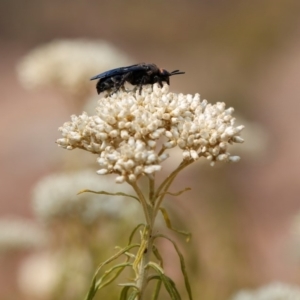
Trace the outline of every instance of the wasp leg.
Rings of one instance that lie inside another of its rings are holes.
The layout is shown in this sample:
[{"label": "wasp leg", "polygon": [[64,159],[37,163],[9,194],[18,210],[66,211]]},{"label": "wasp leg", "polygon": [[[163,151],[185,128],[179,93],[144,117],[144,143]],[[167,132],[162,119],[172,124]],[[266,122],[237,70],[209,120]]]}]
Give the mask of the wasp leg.
[{"label": "wasp leg", "polygon": [[161,88],[163,87],[162,81],[160,77],[159,76],[155,76],[154,79],[154,83],[158,83]]},{"label": "wasp leg", "polygon": [[115,93],[121,88],[125,81],[124,79],[125,75],[123,77],[119,76],[117,76],[111,77],[111,80],[113,84],[113,86],[112,90],[110,94],[111,95]]},{"label": "wasp leg", "polygon": [[127,73],[121,77],[115,78],[113,80],[115,84],[114,86],[114,90],[113,93],[117,92],[122,86],[124,86],[125,83],[132,74],[132,72],[129,72]]},{"label": "wasp leg", "polygon": [[138,86],[140,96],[141,94],[141,93],[143,85],[145,85],[149,79],[147,76],[143,76]]},{"label": "wasp leg", "polygon": [[129,79],[132,74],[132,72],[129,72],[125,74],[120,81],[120,86],[123,86],[125,82],[126,80],[127,82],[128,77]]}]

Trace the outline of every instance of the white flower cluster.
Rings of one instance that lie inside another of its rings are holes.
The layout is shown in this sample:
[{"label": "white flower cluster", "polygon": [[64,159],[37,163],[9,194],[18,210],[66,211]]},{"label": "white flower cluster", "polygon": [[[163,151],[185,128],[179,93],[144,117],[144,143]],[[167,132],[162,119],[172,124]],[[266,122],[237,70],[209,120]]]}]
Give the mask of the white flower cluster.
[{"label": "white flower cluster", "polygon": [[78,299],[77,295],[84,294],[90,283],[89,281],[90,275],[93,269],[92,259],[87,251],[81,251],[73,247],[72,249],[64,249],[64,250],[43,252],[33,254],[23,260],[18,271],[18,277],[17,279],[19,287],[22,293],[27,296],[26,299],[57,299],[57,294],[59,289],[59,299]]},{"label": "white flower cluster", "polygon": [[[78,172],[53,174],[43,178],[38,182],[33,191],[33,207],[36,214],[40,219],[48,222],[57,219],[65,219],[68,217],[76,216],[84,223],[91,223],[97,221],[101,216],[120,217],[126,215],[132,215],[138,207],[137,203],[131,199],[126,199],[122,196],[113,196],[99,195],[91,193],[85,193],[78,195],[76,193],[84,189],[99,191],[103,190],[108,191],[111,184],[110,178],[101,178],[89,170],[76,171]],[[130,194],[131,190],[129,186],[124,186],[122,192]]]},{"label": "white flower cluster", "polygon": [[105,41],[94,41],[82,39],[76,39],[72,40],[55,40],[45,45],[40,46],[32,51],[23,58],[18,67],[18,73],[21,83],[28,88],[33,88],[43,86],[52,86],[64,89],[73,94],[82,92],[91,87],[89,79],[92,76],[117,66],[130,64],[131,60],[123,53]]},{"label": "white flower cluster", "polygon": [[245,126],[234,126],[235,120],[232,116],[233,108],[226,109],[224,103],[209,104],[206,100],[201,101],[199,93],[193,96],[173,93],[169,93],[167,83],[161,88],[156,84],[144,86],[140,96],[139,91],[131,92],[120,91],[110,96],[99,99],[96,116],[89,116],[85,113],[77,117],[73,115],[70,122],[65,123],[59,130],[63,137],[57,140],[58,145],[69,150],[77,148],[83,149],[99,155],[98,160],[100,167],[98,174],[115,173],[119,175],[116,179],[117,182],[134,181],[141,175],[148,174],[161,170],[161,162],[169,157],[165,150],[178,146],[182,151],[183,160],[190,161],[203,157],[210,161],[212,165],[217,161],[239,161],[239,156],[231,156],[228,150],[230,144],[243,142],[240,133]]},{"label": "white flower cluster", "polygon": [[48,238],[47,234],[42,228],[32,221],[23,219],[16,217],[4,217],[0,219],[0,252],[13,251],[30,249],[44,246],[47,242]]},{"label": "white flower cluster", "polygon": [[53,293],[59,284],[59,280],[62,272],[62,267],[63,263],[58,259],[58,255],[56,255],[52,252],[43,252],[39,253],[35,253],[23,259],[19,267],[17,280],[20,291],[30,299],[50,299],[49,295],[53,294]]},{"label": "white flower cluster", "polygon": [[297,286],[288,285],[283,283],[272,283],[270,284],[262,287],[255,291],[241,291],[236,294],[231,300],[300,300],[300,288]]}]

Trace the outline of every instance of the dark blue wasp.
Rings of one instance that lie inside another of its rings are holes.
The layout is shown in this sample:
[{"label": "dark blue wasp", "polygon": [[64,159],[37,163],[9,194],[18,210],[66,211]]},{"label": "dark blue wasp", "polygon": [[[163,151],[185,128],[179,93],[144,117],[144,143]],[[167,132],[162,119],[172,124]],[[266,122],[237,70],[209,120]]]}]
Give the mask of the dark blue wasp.
[{"label": "dark blue wasp", "polygon": [[106,90],[110,90],[112,94],[118,91],[127,82],[138,87],[141,94],[142,85],[158,83],[161,87],[163,86],[162,82],[170,83],[169,77],[175,75],[183,74],[186,72],[181,72],[177,70],[170,72],[164,69],[159,68],[154,64],[150,64],[142,63],[124,67],[116,68],[97,75],[91,78],[90,80],[94,80],[99,79],[97,83],[96,87],[98,94]]}]

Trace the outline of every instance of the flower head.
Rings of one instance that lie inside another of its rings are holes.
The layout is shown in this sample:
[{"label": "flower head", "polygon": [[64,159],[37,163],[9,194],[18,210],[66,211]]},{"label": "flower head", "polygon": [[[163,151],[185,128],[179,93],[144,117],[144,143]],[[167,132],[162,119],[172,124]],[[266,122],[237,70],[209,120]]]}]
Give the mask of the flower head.
[{"label": "flower head", "polygon": [[[46,222],[58,219],[68,219],[68,217],[75,216],[84,223],[92,223],[98,220],[101,216],[120,217],[123,215],[131,215],[135,211],[136,207],[134,202],[119,196],[110,200],[111,196],[100,196],[96,194],[86,193],[79,195],[75,194],[84,189],[88,189],[97,191],[107,189],[112,182],[108,179],[103,178],[100,180],[98,176],[94,174],[89,170],[83,170],[71,173],[61,173],[49,175],[38,182],[33,191],[33,207],[36,214],[40,219]],[[128,186],[123,192],[130,193]]]},{"label": "flower head", "polygon": [[56,299],[58,291],[60,295],[61,299],[78,299],[78,295],[84,294],[86,289],[89,285],[89,279],[93,266],[92,259],[87,251],[80,250],[72,248],[72,249],[56,251],[35,253],[23,260],[18,271],[17,279],[20,290],[30,299]]},{"label": "flower head", "polygon": [[42,228],[32,221],[19,218],[15,217],[4,217],[0,219],[0,252],[10,251],[23,250],[41,247],[45,245],[48,240],[48,236],[46,232]]},{"label": "flower head", "polygon": [[241,291],[236,294],[232,299],[233,300],[300,300],[300,289],[298,286],[294,286],[282,283],[272,283],[270,284],[262,287],[254,291]]},{"label": "flower head", "polygon": [[23,58],[18,67],[18,74],[21,82],[25,87],[30,88],[45,86],[53,86],[64,90],[74,95],[80,95],[90,89],[91,85],[88,79],[97,73],[122,65],[127,65],[132,61],[123,53],[105,41],[93,41],[81,39],[75,39],[73,40],[55,40],[45,45],[39,47],[33,50]]},{"label": "flower head", "polygon": [[194,161],[203,156],[213,164],[218,161],[238,161],[239,157],[230,155],[228,151],[230,144],[243,142],[240,133],[244,126],[235,126],[235,120],[232,116],[233,108],[226,109],[224,103],[209,104],[206,100],[200,100],[200,95],[184,95],[169,92],[169,87],[166,83],[161,89],[157,84],[144,86],[141,95],[136,91],[126,92],[120,91],[112,95],[100,99],[98,103],[97,114],[93,116],[89,116],[85,113],[79,116],[71,116],[71,122],[66,123],[59,129],[63,137],[57,140],[58,145],[69,150],[79,148],[97,154],[100,167],[98,174],[118,173],[117,182],[134,181],[141,175],[150,175],[162,169],[161,162],[167,159],[169,155],[166,151],[171,148],[178,147],[182,150],[182,160],[187,161]]},{"label": "flower head", "polygon": [[23,294],[32,298],[46,298],[54,292],[57,287],[59,283],[59,278],[62,272],[62,264],[55,255],[48,253],[42,253],[33,254],[23,260],[18,271],[17,279],[19,287]]}]

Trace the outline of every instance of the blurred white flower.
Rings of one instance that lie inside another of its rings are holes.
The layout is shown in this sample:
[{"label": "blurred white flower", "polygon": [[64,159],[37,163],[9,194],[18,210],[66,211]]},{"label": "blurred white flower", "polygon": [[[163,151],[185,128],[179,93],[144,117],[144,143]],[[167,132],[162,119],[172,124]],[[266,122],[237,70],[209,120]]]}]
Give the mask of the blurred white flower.
[{"label": "blurred white flower", "polygon": [[235,120],[232,116],[233,108],[225,108],[225,103],[210,104],[205,100],[200,101],[200,95],[188,95],[169,93],[169,87],[166,83],[161,89],[157,84],[144,86],[141,95],[137,92],[126,92],[120,91],[109,97],[100,98],[95,116],[88,116],[85,112],[78,117],[73,114],[71,122],[66,123],[59,129],[63,137],[57,140],[58,145],[69,150],[80,148],[99,155],[98,160],[100,167],[97,173],[102,174],[117,173],[116,182],[135,181],[140,175],[151,174],[161,169],[161,162],[167,159],[169,155],[166,151],[177,146],[181,149],[183,161],[194,161],[202,157],[210,161],[212,166],[216,161],[228,161],[235,162],[239,160],[239,156],[233,156],[228,152],[230,144],[243,142],[240,133],[245,126],[235,126]]},{"label": "blurred white flower", "polygon": [[107,70],[117,67],[127,65],[132,63],[130,58],[110,44],[105,41],[94,41],[82,39],[66,40],[55,40],[47,44],[40,46],[28,53],[18,65],[17,69],[20,81],[27,88],[34,88],[44,86],[52,86],[60,88],[74,95],[81,95],[95,86],[89,80],[90,77]]},{"label": "blurred white flower", "polygon": [[79,296],[85,294],[87,289],[90,284],[90,278],[94,268],[90,254],[86,251],[72,248],[67,251],[49,252],[37,253],[30,256],[23,260],[18,271],[17,281],[20,289],[24,295],[34,298],[43,299],[55,299],[59,293],[61,299],[78,299]]},{"label": "blurred white flower", "polygon": [[[88,193],[77,195],[78,192],[84,189],[88,189],[96,191],[104,190],[108,192],[116,192],[111,180],[108,178],[100,178],[95,173],[90,170],[84,170],[75,172],[52,174],[40,180],[35,187],[33,191],[33,207],[36,214],[39,218],[45,221],[50,221],[57,218],[64,218],[72,216],[79,217],[84,223],[91,223],[98,220],[101,216],[120,217],[134,214],[138,208],[137,202],[133,199],[130,199],[123,196],[111,196]],[[130,194],[132,191],[128,185],[118,191]]]},{"label": "blurred white flower", "polygon": [[19,287],[22,293],[27,296],[40,299],[48,298],[58,285],[61,277],[62,272],[61,263],[57,256],[46,253],[40,253],[38,254],[34,254],[28,257],[24,260],[20,266],[17,279]]},{"label": "blurred white flower", "polygon": [[14,217],[2,217],[0,220],[0,252],[4,252],[30,249],[44,246],[47,242],[48,238],[48,235],[42,228],[32,221],[26,220],[18,217]]},{"label": "blurred white flower", "polygon": [[231,300],[300,300],[300,287],[277,282],[264,286],[254,291],[241,291],[231,298]]},{"label": "blurred white flower", "polygon": [[79,294],[84,294],[90,283],[90,277],[93,272],[93,268],[92,259],[88,253],[88,252],[73,248],[68,250],[68,252],[63,251],[57,252],[47,252],[34,254],[25,259],[20,266],[17,278],[19,287],[23,294],[32,298],[45,299],[56,299],[57,294],[59,293],[61,299],[78,299]]}]

